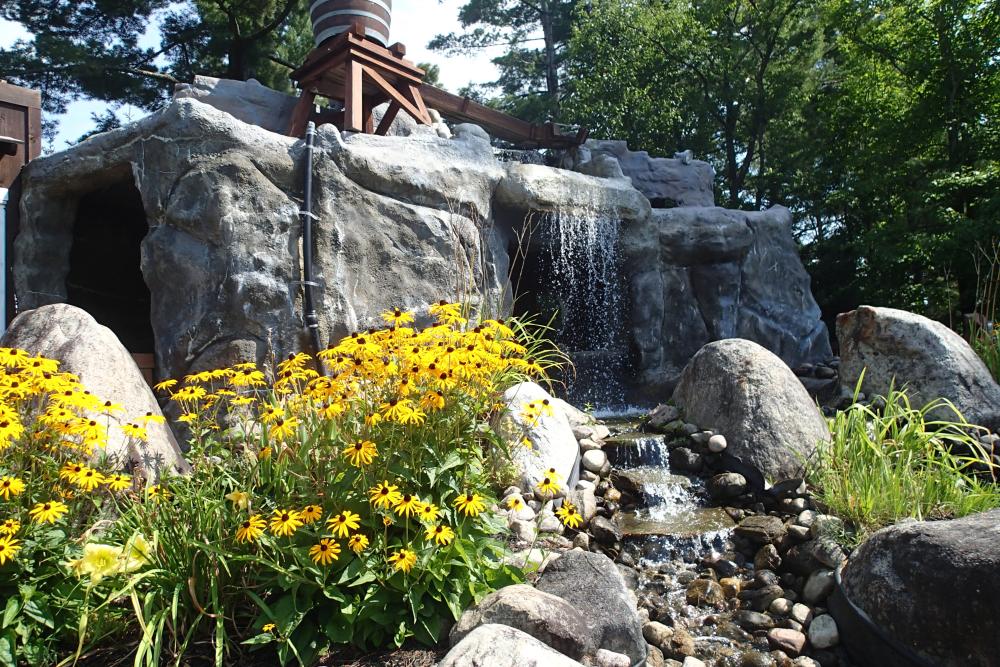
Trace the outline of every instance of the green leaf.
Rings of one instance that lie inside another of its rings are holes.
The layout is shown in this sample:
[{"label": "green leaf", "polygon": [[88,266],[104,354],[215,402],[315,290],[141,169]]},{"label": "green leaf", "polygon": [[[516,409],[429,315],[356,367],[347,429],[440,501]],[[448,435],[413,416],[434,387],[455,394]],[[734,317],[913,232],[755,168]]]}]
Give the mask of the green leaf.
[{"label": "green leaf", "polygon": [[267,633],[261,633],[242,642],[243,645],[263,645],[273,643],[276,639],[275,635],[269,632]]},{"label": "green leaf", "polygon": [[10,626],[21,610],[21,603],[19,598],[12,596],[8,601],[5,610],[1,627],[6,628]]},{"label": "green leaf", "polygon": [[0,664],[4,667],[17,667],[15,659],[16,651],[17,637],[13,629],[8,629],[0,633]]}]

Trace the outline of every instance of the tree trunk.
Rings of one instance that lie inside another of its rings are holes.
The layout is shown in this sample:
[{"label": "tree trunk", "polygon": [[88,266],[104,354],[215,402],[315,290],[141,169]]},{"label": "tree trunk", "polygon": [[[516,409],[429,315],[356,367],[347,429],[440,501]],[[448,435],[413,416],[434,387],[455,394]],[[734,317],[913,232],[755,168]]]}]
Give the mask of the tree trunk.
[{"label": "tree trunk", "polygon": [[560,103],[560,90],[555,51],[555,41],[553,25],[552,6],[551,2],[546,1],[542,5],[541,21],[542,25],[545,49],[545,66],[547,95],[550,101],[550,107],[553,121],[558,120]]}]

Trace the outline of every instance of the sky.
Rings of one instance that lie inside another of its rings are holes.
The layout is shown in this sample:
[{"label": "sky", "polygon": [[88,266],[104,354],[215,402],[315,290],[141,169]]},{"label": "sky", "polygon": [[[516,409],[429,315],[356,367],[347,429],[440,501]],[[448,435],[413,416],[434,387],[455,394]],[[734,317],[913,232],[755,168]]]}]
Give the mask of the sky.
[{"label": "sky", "polygon": [[[427,50],[427,44],[436,35],[460,30],[457,18],[459,9],[466,0],[394,0],[391,41],[406,44],[408,59],[415,62],[424,62],[439,65],[441,72],[440,79],[445,88],[455,92],[469,83],[483,83],[497,79],[497,70],[490,60],[502,52],[502,47],[497,47],[475,56],[449,56]],[[70,104],[67,113],[56,117],[59,123],[57,135],[52,145],[45,147],[45,152],[62,149],[93,128],[91,113],[102,113],[108,104],[94,100],[80,100]],[[0,49],[9,46],[16,40],[30,36],[21,25],[0,19]],[[117,110],[119,117],[125,122],[137,120],[147,114],[146,110],[124,107]],[[144,46],[158,46],[159,32],[154,20],[139,43]]]}]

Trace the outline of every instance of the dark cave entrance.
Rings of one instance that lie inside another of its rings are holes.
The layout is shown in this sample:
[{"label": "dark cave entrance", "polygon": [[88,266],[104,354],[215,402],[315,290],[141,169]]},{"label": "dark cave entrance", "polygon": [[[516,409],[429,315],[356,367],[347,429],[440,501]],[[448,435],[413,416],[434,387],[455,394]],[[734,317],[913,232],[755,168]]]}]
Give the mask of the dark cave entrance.
[{"label": "dark cave entrance", "polygon": [[127,349],[132,353],[148,380],[152,378],[154,344],[154,335],[151,323],[151,296],[141,270],[141,244],[149,230],[141,197],[128,174],[119,179],[79,198],[74,222],[69,271],[66,280],[67,302],[87,311],[101,324],[112,330]]}]

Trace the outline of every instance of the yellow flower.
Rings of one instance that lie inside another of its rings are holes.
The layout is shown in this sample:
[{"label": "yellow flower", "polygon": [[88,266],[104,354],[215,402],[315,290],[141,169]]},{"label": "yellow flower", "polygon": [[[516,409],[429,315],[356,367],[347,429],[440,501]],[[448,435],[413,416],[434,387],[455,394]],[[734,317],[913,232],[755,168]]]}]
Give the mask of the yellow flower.
[{"label": "yellow flower", "polygon": [[327,520],[327,525],[338,537],[347,537],[351,530],[356,530],[360,525],[360,515],[345,509],[343,512],[334,516]]},{"label": "yellow flower", "polygon": [[7,500],[8,500],[13,496],[19,495],[25,491],[25,485],[22,480],[16,477],[9,476],[0,477],[0,496]]},{"label": "yellow flower", "polygon": [[308,505],[302,509],[300,513],[300,518],[304,524],[309,525],[313,524],[321,518],[323,513],[322,509],[317,505]]},{"label": "yellow flower", "polygon": [[198,419],[198,413],[192,413],[188,412],[182,414],[177,418],[180,422],[184,423],[189,424],[195,423]]},{"label": "yellow flower", "polygon": [[104,478],[105,483],[111,491],[122,491],[132,486],[133,481],[131,477],[121,473]]},{"label": "yellow flower", "polygon": [[77,462],[68,462],[59,470],[59,478],[67,481],[71,483],[75,483],[76,477],[87,468],[84,464]]},{"label": "yellow flower", "polygon": [[109,400],[104,402],[101,406],[101,413],[108,415],[113,415],[118,413],[123,410],[123,405],[114,403]]},{"label": "yellow flower", "polygon": [[453,501],[453,505],[466,515],[474,517],[486,509],[482,499],[478,494],[467,493],[458,497]]},{"label": "yellow flower", "polygon": [[37,503],[29,513],[35,523],[54,523],[62,517],[68,511],[68,507],[64,504],[58,501],[52,501],[44,503]]},{"label": "yellow flower", "polygon": [[261,631],[264,633],[275,633],[277,628],[276,624],[272,623],[269,623],[262,626]]},{"label": "yellow flower", "polygon": [[395,570],[409,573],[416,562],[416,553],[407,549],[400,549],[388,557],[388,562],[393,565]]},{"label": "yellow flower", "polygon": [[9,536],[0,537],[0,566],[4,565],[9,560],[13,560],[17,552],[21,548],[19,541],[8,535]]},{"label": "yellow flower", "polygon": [[138,440],[145,441],[148,439],[148,434],[145,428],[135,423],[128,423],[121,427],[122,432],[128,437]]},{"label": "yellow flower", "polygon": [[558,480],[550,476],[546,476],[535,485],[543,494],[549,495],[553,495],[559,491],[560,487]]},{"label": "yellow flower", "polygon": [[313,561],[322,566],[327,566],[332,562],[339,559],[341,548],[337,542],[329,538],[322,538],[320,542],[310,548],[309,554]]},{"label": "yellow flower", "polygon": [[233,503],[234,508],[241,510],[244,510],[248,508],[251,500],[250,495],[245,492],[239,491],[234,491],[224,496],[225,499]]},{"label": "yellow flower", "polygon": [[440,545],[447,545],[454,539],[455,535],[451,527],[443,524],[441,524],[434,526],[429,526],[425,531],[425,538],[429,541],[433,541]]},{"label": "yellow flower", "polygon": [[97,583],[105,577],[119,573],[122,568],[122,550],[117,547],[104,544],[90,543],[85,546],[83,556],[79,561],[72,563],[79,577],[85,574],[90,575],[92,582]]},{"label": "yellow flower", "polygon": [[420,513],[422,506],[418,496],[411,494],[403,494],[393,506],[393,510],[399,515],[409,517]]},{"label": "yellow flower", "polygon": [[0,348],[0,364],[8,368],[19,368],[26,364],[30,356],[26,351],[20,349],[8,348]]},{"label": "yellow flower", "polygon": [[441,513],[439,507],[432,503],[424,503],[420,509],[419,515],[422,522],[433,522],[437,520]]},{"label": "yellow flower", "polygon": [[5,535],[12,536],[19,532],[21,526],[20,522],[15,519],[7,518],[0,526],[0,534]]},{"label": "yellow flower", "polygon": [[383,523],[384,527],[389,527],[393,525],[394,525],[394,521],[391,515],[387,515],[383,517]]},{"label": "yellow flower", "polygon": [[363,441],[358,441],[350,445],[343,450],[343,455],[350,460],[351,465],[358,467],[371,464],[374,458],[378,456],[376,445],[370,441],[365,440]]},{"label": "yellow flower", "polygon": [[520,496],[510,496],[507,501],[507,505],[509,509],[517,511],[522,509],[526,506],[523,500]]},{"label": "yellow flower", "polygon": [[421,397],[420,404],[422,408],[430,412],[438,411],[445,407],[445,398],[441,392],[434,390],[430,390]]},{"label": "yellow flower", "polygon": [[166,420],[163,415],[156,415],[151,412],[147,412],[139,421],[144,425],[155,424],[165,424]]},{"label": "yellow flower", "polygon": [[266,424],[270,424],[276,422],[277,420],[285,417],[286,413],[284,409],[278,406],[271,405],[265,408],[260,415],[260,421]]},{"label": "yellow flower", "polygon": [[263,387],[266,383],[265,375],[260,371],[249,367],[245,367],[233,374],[229,381],[230,386],[237,388],[256,387]]},{"label": "yellow flower", "polygon": [[426,414],[418,408],[412,408],[397,419],[398,422],[402,424],[422,424],[426,419]]},{"label": "yellow flower", "polygon": [[398,308],[381,313],[381,317],[389,324],[396,326],[412,322],[414,321],[414,317],[411,313],[403,311]]},{"label": "yellow flower", "polygon": [[369,539],[364,534],[356,533],[350,537],[348,544],[350,548],[354,553],[359,554],[363,552],[369,545]]},{"label": "yellow flower", "polygon": [[263,534],[266,526],[265,520],[259,515],[255,514],[241,524],[236,533],[236,539],[238,543],[257,541]]},{"label": "yellow flower", "polygon": [[289,509],[283,510],[275,510],[270,521],[270,529],[273,534],[283,536],[290,536],[295,533],[297,529],[303,525],[298,511]]},{"label": "yellow flower", "polygon": [[97,471],[86,466],[76,477],[73,481],[74,485],[86,491],[91,491],[105,482],[104,477]]},{"label": "yellow flower", "polygon": [[386,509],[398,503],[402,496],[398,491],[398,486],[390,485],[388,481],[384,481],[369,491],[370,500],[373,505],[378,508]]},{"label": "yellow flower", "polygon": [[271,447],[267,446],[262,449],[259,453],[258,458],[261,460],[265,460],[270,459],[273,451]]},{"label": "yellow flower", "polygon": [[136,533],[129,540],[121,557],[123,564],[123,570],[127,572],[132,572],[139,569],[149,563],[150,557],[152,553],[152,547],[146,539],[141,533]]},{"label": "yellow flower", "polygon": [[172,493],[163,485],[152,485],[146,489],[146,497],[153,500],[154,502],[167,501],[172,497]]},{"label": "yellow flower", "polygon": [[154,385],[154,390],[160,392],[165,392],[171,389],[178,384],[176,379],[168,379]]},{"label": "yellow flower", "polygon": [[582,522],[583,518],[572,503],[565,501],[562,505],[556,512],[556,513],[565,525],[573,529],[577,528]]},{"label": "yellow flower", "polygon": [[278,418],[274,423],[269,430],[269,436],[271,439],[284,440],[290,438],[295,434],[299,421],[294,416],[287,419]]}]

